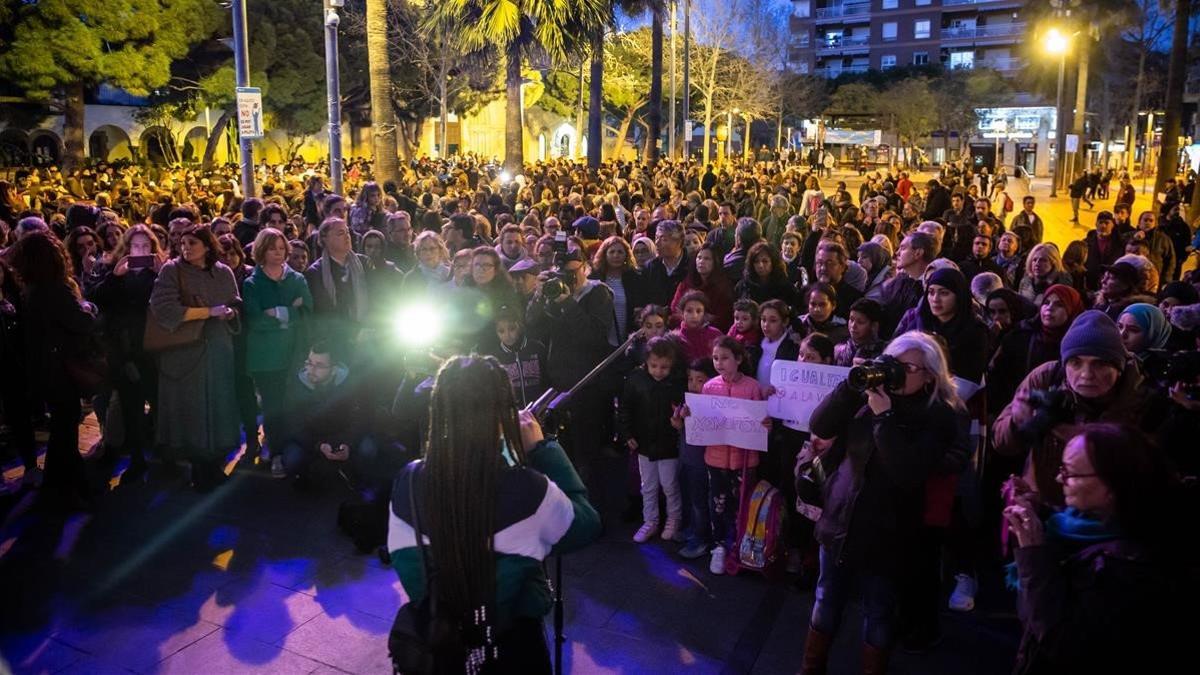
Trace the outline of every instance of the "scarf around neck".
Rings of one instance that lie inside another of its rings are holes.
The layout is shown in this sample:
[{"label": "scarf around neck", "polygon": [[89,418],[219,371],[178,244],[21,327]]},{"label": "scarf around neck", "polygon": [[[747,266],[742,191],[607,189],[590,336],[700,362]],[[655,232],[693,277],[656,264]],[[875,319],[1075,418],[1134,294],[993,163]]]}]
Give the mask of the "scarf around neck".
[{"label": "scarf around neck", "polygon": [[[354,310],[354,318],[358,321],[363,321],[366,315],[367,302],[365,276],[364,268],[356,253],[350,252],[347,256],[345,267],[347,268],[353,292]],[[335,263],[327,248],[322,251],[321,260],[322,280],[326,293],[334,307],[338,306],[337,290],[334,282],[332,268]]]}]

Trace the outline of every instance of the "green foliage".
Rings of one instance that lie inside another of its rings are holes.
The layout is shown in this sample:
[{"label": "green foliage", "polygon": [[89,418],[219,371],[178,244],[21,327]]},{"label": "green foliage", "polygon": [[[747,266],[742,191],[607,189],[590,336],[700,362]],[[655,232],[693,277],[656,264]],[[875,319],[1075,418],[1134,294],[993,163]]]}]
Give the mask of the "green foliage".
[{"label": "green foliage", "polygon": [[910,78],[896,83],[883,92],[883,97],[888,103],[886,112],[892,117],[892,123],[900,138],[914,145],[917,140],[935,128],[936,122],[936,103],[927,79],[921,78]]},{"label": "green foliage", "polygon": [[6,2],[11,40],[0,46],[0,76],[22,89],[29,98],[48,100],[57,88],[81,83],[87,86],[107,83],[138,95],[147,95],[168,82],[172,62],[186,55],[190,45],[212,33],[220,19],[219,8],[210,0],[39,0],[14,8]]},{"label": "green foliage", "polygon": [[505,53],[514,44],[526,52],[534,48],[541,49],[554,60],[563,61],[586,44],[588,35],[581,32],[581,28],[609,25],[612,14],[612,3],[606,0],[448,0],[441,2],[431,3],[433,10],[428,19],[427,26],[448,25],[457,26],[457,37],[464,49],[469,52],[493,48]]},{"label": "green foliage", "polygon": [[836,87],[829,99],[829,103],[823,114],[834,118],[838,126],[853,129],[865,129],[876,128],[874,116],[879,110],[879,91],[874,87],[864,82],[852,82]]}]

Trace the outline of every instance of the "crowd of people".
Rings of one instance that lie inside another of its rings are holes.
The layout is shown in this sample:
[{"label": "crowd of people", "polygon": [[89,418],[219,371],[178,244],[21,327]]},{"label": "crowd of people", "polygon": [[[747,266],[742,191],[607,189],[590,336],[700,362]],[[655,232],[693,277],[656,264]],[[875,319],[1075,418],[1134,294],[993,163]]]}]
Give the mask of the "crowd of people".
[{"label": "crowd of people", "polygon": [[[823,673],[853,588],[863,595],[863,671],[883,673],[894,646],[920,652],[938,645],[940,608],[971,612],[981,582],[1011,559],[1025,633],[1016,662],[1020,672],[1074,672],[1083,663],[1150,663],[1177,626],[1164,625],[1195,582],[1195,559],[1176,515],[1194,507],[1200,408],[1200,274],[1193,269],[1194,227],[1182,219],[1194,179],[1170,188],[1154,210],[1135,213],[1124,189],[1084,238],[1059,248],[1030,195],[1013,205],[1001,182],[959,166],[917,185],[904,170],[867,176],[857,194],[799,164],[769,161],[736,167],[612,162],[595,171],[566,160],[534,163],[514,178],[479,157],[413,160],[392,180],[374,181],[368,161],[349,164],[345,196],[328,191],[321,165],[257,166],[258,198],[241,195],[235,171],[101,165],[64,174],[52,168],[21,171],[0,184],[0,348],[6,445],[24,464],[23,484],[53,510],[92,509],[100,497],[77,445],[83,409],[93,409],[104,433],[89,461],[127,484],[178,466],[198,491],[214,490],[227,478],[227,460],[241,452],[235,471],[266,471],[306,492],[327,478],[343,481],[366,499],[392,495],[392,559],[402,579],[418,575],[425,554],[414,512],[427,513],[426,532],[485,527],[441,493],[412,498],[412,470],[388,488],[399,466],[426,448],[428,479],[440,488],[487,473],[486,490],[519,518],[549,518],[503,502],[506,486],[536,479],[493,476],[462,454],[474,437],[439,429],[472,423],[427,414],[440,389],[489,398],[472,407],[444,399],[442,414],[495,416],[508,463],[544,467],[561,512],[536,543],[507,542],[513,551],[579,544],[596,529],[588,495],[624,492],[640,545],[659,537],[719,575],[735,570],[735,538],[749,487],[764,479],[784,494],[781,565],[794,583],[816,591],[802,670]],[[888,377],[867,388],[841,383],[814,411],[809,432],[768,419],[768,451],[687,444],[685,392],[763,401],[776,394],[770,374],[776,360],[877,368]],[[471,611],[481,591],[500,592],[501,643],[525,645],[548,605],[514,600],[513,569],[497,562],[497,579],[438,589],[445,606]],[[549,389],[566,391],[618,349],[618,359],[567,402],[561,449],[506,410],[530,405]],[[626,460],[638,487],[605,484],[599,460]],[[480,552],[433,537],[432,554],[466,559]],[[44,467],[39,469],[34,430],[49,430]],[[495,372],[509,384],[506,394],[484,386]],[[418,350],[397,333],[427,338]],[[804,490],[816,475],[817,499]]]}]

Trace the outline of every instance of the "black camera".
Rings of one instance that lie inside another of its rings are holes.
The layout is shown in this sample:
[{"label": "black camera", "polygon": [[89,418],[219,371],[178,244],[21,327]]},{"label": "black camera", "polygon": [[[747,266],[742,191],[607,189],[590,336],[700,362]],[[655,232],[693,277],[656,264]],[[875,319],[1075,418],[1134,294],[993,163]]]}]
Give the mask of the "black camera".
[{"label": "black camera", "polygon": [[565,271],[565,264],[571,260],[568,250],[566,231],[561,229],[556,233],[553,246],[555,254],[554,267],[550,272],[548,277],[541,286],[542,296],[552,301],[571,292],[571,282],[575,274]]},{"label": "black camera", "polygon": [[891,391],[896,391],[904,388],[907,373],[903,364],[894,357],[885,354],[860,365],[852,367],[848,374],[847,379],[848,386],[859,392],[865,392],[870,389],[881,387]]}]

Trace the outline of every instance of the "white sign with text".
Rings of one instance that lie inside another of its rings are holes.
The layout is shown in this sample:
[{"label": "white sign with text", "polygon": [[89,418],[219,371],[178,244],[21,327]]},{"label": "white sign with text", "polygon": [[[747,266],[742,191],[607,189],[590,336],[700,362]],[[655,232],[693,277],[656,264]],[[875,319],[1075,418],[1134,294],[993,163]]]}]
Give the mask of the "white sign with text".
[{"label": "white sign with text", "polygon": [[770,384],[775,388],[775,392],[768,400],[768,415],[783,420],[784,426],[801,431],[809,431],[809,420],[816,407],[839,384],[846,378],[850,368],[785,360],[775,360],[772,364]]},{"label": "white sign with text", "polygon": [[699,446],[724,445],[758,451],[767,451],[768,430],[762,423],[768,415],[766,402],[727,397],[686,393],[685,398],[690,414],[685,421],[686,443]]}]

